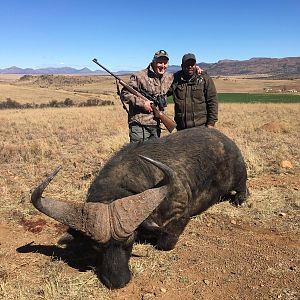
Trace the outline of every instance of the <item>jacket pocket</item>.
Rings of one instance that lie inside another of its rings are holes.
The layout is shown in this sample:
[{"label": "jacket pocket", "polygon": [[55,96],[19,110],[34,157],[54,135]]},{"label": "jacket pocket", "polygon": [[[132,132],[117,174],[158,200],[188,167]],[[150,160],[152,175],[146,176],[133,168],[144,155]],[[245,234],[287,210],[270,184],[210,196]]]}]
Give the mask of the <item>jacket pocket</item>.
[{"label": "jacket pocket", "polygon": [[201,84],[202,85],[196,85],[192,86],[192,94],[194,101],[200,102],[201,103],[205,101],[204,93],[203,88],[205,87]]},{"label": "jacket pocket", "polygon": [[185,85],[177,85],[176,89],[175,90],[175,95],[178,100],[184,100],[186,96],[186,89]]}]

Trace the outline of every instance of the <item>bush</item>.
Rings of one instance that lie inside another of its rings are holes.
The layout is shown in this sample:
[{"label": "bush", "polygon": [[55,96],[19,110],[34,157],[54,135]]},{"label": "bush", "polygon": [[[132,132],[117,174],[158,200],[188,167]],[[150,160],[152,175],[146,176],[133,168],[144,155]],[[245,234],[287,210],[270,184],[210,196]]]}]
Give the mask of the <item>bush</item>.
[{"label": "bush", "polygon": [[11,109],[22,108],[22,105],[16,101],[11,99],[12,98],[7,98],[6,101],[0,102],[0,109]]},{"label": "bush", "polygon": [[[42,108],[53,107],[57,108],[70,107],[76,106],[73,100],[69,98],[67,98],[63,101],[52,100],[47,104],[43,103],[38,105],[38,104],[31,103],[21,104],[18,102],[7,97],[6,101],[4,101],[0,102],[0,109],[17,109]],[[109,100],[104,100],[98,99],[94,98],[96,99],[89,99],[84,102],[79,103],[77,106],[80,107],[101,106],[114,105],[114,102]]]}]

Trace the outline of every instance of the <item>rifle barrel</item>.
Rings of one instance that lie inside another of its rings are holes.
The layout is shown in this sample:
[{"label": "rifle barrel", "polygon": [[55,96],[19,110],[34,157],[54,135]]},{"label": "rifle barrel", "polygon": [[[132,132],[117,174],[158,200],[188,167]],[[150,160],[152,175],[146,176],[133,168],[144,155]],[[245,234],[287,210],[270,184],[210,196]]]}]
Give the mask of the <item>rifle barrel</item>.
[{"label": "rifle barrel", "polygon": [[92,61],[98,65],[107,72],[114,77],[120,81],[121,81],[121,79],[106,68],[98,62],[96,58],[95,57]]},{"label": "rifle barrel", "polygon": [[[106,68],[99,63],[95,57],[92,61],[98,65],[107,72],[119,81],[120,84],[124,87],[130,92],[136,96],[141,98],[146,101],[150,100],[148,98],[136,90],[125,82],[119,77],[114,74]],[[155,113],[155,117],[159,118],[168,130],[171,133],[176,126],[176,123],[167,116],[153,105],[153,110]],[[124,104],[122,100],[121,98],[121,100],[124,106]],[[147,96],[151,96],[149,95],[147,94]]]}]

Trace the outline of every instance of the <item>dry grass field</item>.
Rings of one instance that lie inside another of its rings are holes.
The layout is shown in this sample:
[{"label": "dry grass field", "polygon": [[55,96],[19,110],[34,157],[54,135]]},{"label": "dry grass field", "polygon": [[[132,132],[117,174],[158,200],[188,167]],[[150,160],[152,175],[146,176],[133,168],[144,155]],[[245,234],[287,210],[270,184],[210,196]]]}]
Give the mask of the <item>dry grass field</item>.
[{"label": "dry grass field", "polygon": [[[38,104],[43,103],[47,103],[52,100],[62,101],[69,97],[76,103],[84,101],[91,98],[95,98],[101,100],[115,100],[116,104],[119,101],[116,95],[116,85],[114,79],[109,76],[78,76],[72,75],[66,76],[58,75],[32,76],[26,80],[18,80],[23,76],[19,75],[8,75],[0,74],[0,101],[10,98],[22,104],[29,103],[33,103]],[[231,77],[218,77],[214,79],[218,92],[222,93],[233,92],[238,92],[263,93],[265,89],[280,90],[289,90],[296,89],[300,94],[300,79],[290,80],[249,79],[246,79],[240,76],[235,76]],[[130,76],[125,76],[121,78],[127,82]]]},{"label": "dry grass field", "polygon": [[[248,183],[251,195],[246,205],[238,209],[227,203],[218,204],[203,214],[192,219],[174,250],[167,252],[157,251],[149,245],[136,244],[130,262],[133,278],[124,289],[110,291],[103,286],[93,271],[93,259],[88,253],[78,254],[67,252],[55,245],[65,228],[35,210],[30,203],[30,195],[33,188],[58,165],[63,165],[62,170],[47,189],[44,194],[72,201],[83,201],[90,183],[98,171],[112,154],[128,141],[128,134],[126,113],[122,108],[116,95],[114,81],[108,77],[95,76],[73,81],[69,84],[60,79],[54,83],[43,86],[44,82],[19,82],[15,76],[0,76],[0,101],[10,98],[21,103],[33,102],[40,103],[68,98],[80,101],[93,97],[114,100],[115,105],[99,107],[82,107],[12,110],[0,110],[0,299],[62,299],[144,299],[203,299],[207,300],[224,299],[299,299],[300,269],[299,211],[300,207],[300,154],[299,150],[300,104],[220,104],[218,130],[224,132],[238,144],[246,160],[249,178]],[[234,78],[227,80],[220,78],[215,80],[219,91],[238,92],[261,92],[266,85],[277,86],[281,82]],[[292,84],[297,85],[300,81],[285,81],[285,85]],[[168,112],[171,116],[173,107],[169,104]]]}]

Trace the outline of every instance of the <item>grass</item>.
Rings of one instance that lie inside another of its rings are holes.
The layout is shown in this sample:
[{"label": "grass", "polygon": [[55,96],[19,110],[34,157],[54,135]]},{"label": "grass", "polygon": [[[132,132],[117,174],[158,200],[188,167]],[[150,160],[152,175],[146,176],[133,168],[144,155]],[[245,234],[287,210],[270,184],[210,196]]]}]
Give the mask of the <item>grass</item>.
[{"label": "grass", "polygon": [[[218,99],[220,103],[300,103],[300,95],[288,94],[283,94],[261,93],[262,94],[254,93],[218,93]],[[172,96],[168,96],[168,103],[173,103],[173,101]]]},{"label": "grass", "polygon": [[[0,187],[0,197],[1,213],[10,219],[31,215],[34,210],[28,201],[30,190],[46,173],[51,171],[58,165],[62,164],[63,168],[58,179],[49,188],[49,192],[60,197],[63,186],[63,196],[67,199],[84,199],[86,189],[97,171],[113,153],[128,141],[128,131],[126,115],[120,104],[109,107],[71,108],[62,110],[57,108],[0,111],[0,162],[1,166]],[[233,104],[221,103],[219,117],[218,128],[237,142],[245,157],[248,169],[249,177],[253,178],[267,172],[280,172],[280,161],[289,159],[295,167],[299,166],[299,104]],[[174,107],[169,104],[168,113],[172,113]],[[269,129],[263,127],[267,124],[271,124]],[[272,127],[277,125],[275,133]]]},{"label": "grass", "polygon": [[[126,114],[120,105],[106,107],[98,107],[58,109],[56,108],[0,111],[0,162],[1,166],[0,187],[0,219],[16,228],[20,227],[21,222],[42,218],[29,201],[32,188],[48,173],[61,163],[64,168],[47,189],[47,194],[54,198],[60,198],[72,201],[83,201],[88,187],[98,170],[112,154],[128,141],[128,132]],[[245,157],[250,180],[264,174],[283,174],[284,170],[279,169],[280,161],[284,159],[290,160],[296,170],[300,168],[299,139],[299,117],[300,106],[296,104],[237,104],[221,103],[218,128],[237,143]],[[69,267],[61,261],[50,260],[40,255],[30,254],[16,254],[16,247],[8,247],[3,243],[0,255],[0,299],[84,299],[129,299],[128,295],[122,296],[123,290],[114,292],[106,290],[92,271],[82,273]],[[178,290],[194,289],[198,279],[186,271],[180,271],[183,267],[176,269],[177,260],[176,252],[159,252],[148,246],[136,245],[134,251],[138,256],[132,258],[130,263],[134,278],[127,291],[135,284],[145,285],[145,279],[156,284],[155,293],[162,294],[162,290],[172,291],[175,283]],[[279,186],[250,191],[254,194],[250,200],[252,217],[261,220],[271,220],[280,212],[299,208],[299,190],[289,190],[289,194],[282,194],[282,188]],[[223,214],[235,219],[246,219],[245,210],[236,210],[225,203],[212,208],[209,212],[216,215]],[[54,229],[49,225],[56,223],[48,221],[39,237],[50,235],[51,240],[43,243],[52,245],[57,239]],[[263,125],[272,123],[280,124],[279,131],[273,132],[271,128]],[[168,105],[168,113],[173,113],[173,105]],[[185,245],[191,243],[187,235]],[[9,256],[17,260],[13,263]],[[32,275],[28,279],[28,271]]]},{"label": "grass", "polygon": [[262,94],[242,93],[219,93],[218,96],[220,102],[223,103],[300,103],[300,95],[282,94],[276,94],[266,93]]}]

